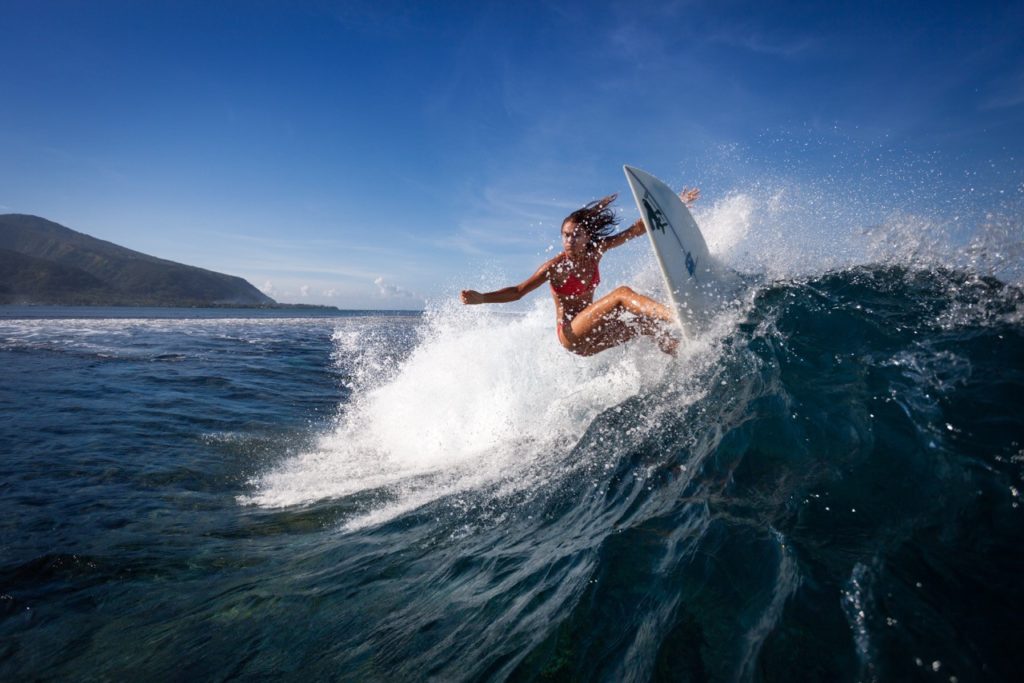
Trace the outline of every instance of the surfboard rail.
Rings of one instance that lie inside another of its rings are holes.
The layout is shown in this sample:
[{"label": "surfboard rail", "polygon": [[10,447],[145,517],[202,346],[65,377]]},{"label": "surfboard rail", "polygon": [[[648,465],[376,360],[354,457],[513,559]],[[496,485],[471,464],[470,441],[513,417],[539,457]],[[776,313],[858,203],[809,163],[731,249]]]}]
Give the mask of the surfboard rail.
[{"label": "surfboard rail", "polygon": [[690,338],[698,333],[709,321],[715,309],[719,307],[721,299],[718,291],[719,279],[704,237],[688,209],[677,193],[666,184],[652,175],[633,166],[624,165],[623,169],[642,219],[647,227],[647,233],[664,280],[667,294],[677,314],[683,334]]}]

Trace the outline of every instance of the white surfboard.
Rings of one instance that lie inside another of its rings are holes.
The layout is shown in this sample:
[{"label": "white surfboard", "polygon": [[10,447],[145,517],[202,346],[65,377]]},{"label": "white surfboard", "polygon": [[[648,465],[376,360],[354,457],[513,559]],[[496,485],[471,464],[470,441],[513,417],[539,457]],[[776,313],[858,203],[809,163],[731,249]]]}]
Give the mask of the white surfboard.
[{"label": "white surfboard", "polygon": [[639,169],[626,165],[624,170],[664,277],[668,295],[674,305],[684,334],[688,337],[694,336],[704,328],[721,302],[721,284],[704,238],[688,209],[673,189],[653,176]]}]

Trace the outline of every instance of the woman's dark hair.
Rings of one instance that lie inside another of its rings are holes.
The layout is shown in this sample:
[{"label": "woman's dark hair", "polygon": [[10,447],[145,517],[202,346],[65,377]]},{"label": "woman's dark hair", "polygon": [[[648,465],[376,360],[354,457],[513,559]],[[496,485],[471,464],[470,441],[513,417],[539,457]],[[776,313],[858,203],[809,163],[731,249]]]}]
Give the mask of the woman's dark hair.
[{"label": "woman's dark hair", "polygon": [[613,194],[591,203],[573,212],[563,220],[562,226],[567,222],[571,221],[584,230],[588,237],[588,241],[592,244],[603,238],[610,236],[614,232],[614,228],[618,223],[618,218],[609,206],[616,200],[618,194]]}]

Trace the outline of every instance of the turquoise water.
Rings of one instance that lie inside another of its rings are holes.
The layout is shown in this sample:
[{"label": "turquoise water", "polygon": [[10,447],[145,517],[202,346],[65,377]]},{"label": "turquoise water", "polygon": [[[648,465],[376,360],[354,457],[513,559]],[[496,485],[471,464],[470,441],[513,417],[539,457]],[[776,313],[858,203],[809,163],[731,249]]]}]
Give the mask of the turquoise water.
[{"label": "turquoise water", "polygon": [[1024,537],[1024,322],[1020,289],[958,271],[872,265],[779,281],[755,281],[713,330],[671,362],[645,341],[586,360],[564,353],[555,342],[547,308],[514,314],[446,309],[422,315],[322,315],[211,311],[0,309],[0,678],[17,679],[316,678],[350,680],[1013,680],[1024,667]]}]

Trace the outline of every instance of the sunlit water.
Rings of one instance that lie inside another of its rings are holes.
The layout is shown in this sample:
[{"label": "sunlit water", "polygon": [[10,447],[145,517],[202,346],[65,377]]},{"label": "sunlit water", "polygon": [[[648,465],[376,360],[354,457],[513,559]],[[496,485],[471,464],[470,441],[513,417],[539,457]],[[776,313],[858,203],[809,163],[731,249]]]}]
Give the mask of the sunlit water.
[{"label": "sunlit water", "polygon": [[[1000,232],[963,246],[908,239],[922,230],[912,217],[897,216],[829,248],[799,247],[801,235],[778,236],[769,197],[734,194],[698,214],[719,259],[742,272],[744,285],[713,327],[670,360],[645,340],[587,359],[567,354],[556,342],[549,300],[522,313],[440,304],[423,316],[253,317],[246,313],[91,311],[76,319],[64,312],[0,308],[0,675],[4,680],[283,677],[355,680],[1013,680],[1024,667],[1024,508],[1024,321],[1012,239]],[[652,292],[658,276],[645,266],[630,282]]]}]

